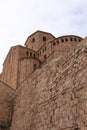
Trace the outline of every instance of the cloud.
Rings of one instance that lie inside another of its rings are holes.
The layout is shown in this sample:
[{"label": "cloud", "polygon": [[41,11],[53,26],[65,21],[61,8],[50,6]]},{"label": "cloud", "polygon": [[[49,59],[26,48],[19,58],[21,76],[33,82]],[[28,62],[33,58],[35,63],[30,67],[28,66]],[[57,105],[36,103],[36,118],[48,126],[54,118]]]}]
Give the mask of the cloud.
[{"label": "cloud", "polygon": [[0,0],[0,54],[1,64],[3,63],[3,59],[4,59],[10,47],[18,44],[22,44],[23,45],[25,43],[26,39],[30,34],[39,29],[40,30],[51,32],[53,34],[57,37],[61,35],[70,34],[74,34],[78,35],[83,36],[83,37],[87,35],[86,33],[87,27],[87,13],[86,9],[87,4],[87,0],[60,0],[17,0]]}]

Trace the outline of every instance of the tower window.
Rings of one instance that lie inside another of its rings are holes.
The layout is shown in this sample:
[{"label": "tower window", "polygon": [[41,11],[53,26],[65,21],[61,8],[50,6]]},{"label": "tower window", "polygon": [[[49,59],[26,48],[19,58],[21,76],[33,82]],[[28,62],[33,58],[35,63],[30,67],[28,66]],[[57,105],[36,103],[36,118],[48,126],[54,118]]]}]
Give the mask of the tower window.
[{"label": "tower window", "polygon": [[32,53],[30,51],[30,55],[32,58]]},{"label": "tower window", "polygon": [[43,36],[43,41],[46,41],[46,38],[47,37]]},{"label": "tower window", "polygon": [[64,39],[61,39],[61,42],[64,42]]},{"label": "tower window", "polygon": [[78,41],[76,40],[78,39],[74,38],[75,41]]},{"label": "tower window", "polygon": [[79,39],[79,43],[81,40],[82,39]]},{"label": "tower window", "polygon": [[33,38],[32,40],[33,44],[35,42],[35,38]]},{"label": "tower window", "polygon": [[55,44],[57,43],[53,42],[53,46],[57,45]]},{"label": "tower window", "polygon": [[72,37],[71,39],[70,37],[70,41],[73,41]]},{"label": "tower window", "polygon": [[66,37],[65,41],[67,42],[68,40]]},{"label": "tower window", "polygon": [[27,50],[26,53],[27,57],[29,54],[29,52]]},{"label": "tower window", "polygon": [[57,44],[59,44],[59,41],[57,41]]},{"label": "tower window", "polygon": [[47,57],[46,56],[45,54],[44,57],[45,61]]}]

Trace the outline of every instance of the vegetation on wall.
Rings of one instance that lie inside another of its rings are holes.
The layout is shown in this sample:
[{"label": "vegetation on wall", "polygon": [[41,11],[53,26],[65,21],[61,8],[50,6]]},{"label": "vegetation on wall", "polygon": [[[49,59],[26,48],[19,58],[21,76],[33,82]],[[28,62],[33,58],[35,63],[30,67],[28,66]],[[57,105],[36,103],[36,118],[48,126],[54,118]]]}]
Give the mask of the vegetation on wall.
[{"label": "vegetation on wall", "polygon": [[11,125],[11,121],[5,121],[7,122],[1,121],[0,124],[0,130],[10,130]]}]

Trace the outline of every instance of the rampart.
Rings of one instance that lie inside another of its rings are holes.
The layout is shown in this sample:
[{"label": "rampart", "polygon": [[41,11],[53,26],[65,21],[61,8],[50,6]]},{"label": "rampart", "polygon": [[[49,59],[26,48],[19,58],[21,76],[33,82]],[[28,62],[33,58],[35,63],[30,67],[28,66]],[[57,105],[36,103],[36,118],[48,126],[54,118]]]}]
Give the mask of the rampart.
[{"label": "rampart", "polygon": [[38,31],[33,34],[29,36],[25,44],[25,47],[19,45],[17,46],[11,47],[3,65],[3,71],[0,77],[0,130],[10,129],[11,130],[87,130],[87,38],[82,38],[78,36],[70,35],[63,36],[55,38],[52,34],[40,31]]},{"label": "rampart", "polygon": [[21,84],[16,91],[15,103],[13,120],[11,130],[20,130],[18,129],[25,130],[86,130],[87,128],[87,99],[87,47],[87,43],[82,42],[74,51],[72,51],[68,54],[53,60],[50,63],[46,64],[40,68],[39,68]]},{"label": "rampart", "polygon": [[13,113],[13,104],[14,94],[15,90],[14,90],[10,87],[6,85],[8,84],[6,84],[1,81],[0,82],[0,130],[8,128],[7,129],[11,126],[11,125]]}]

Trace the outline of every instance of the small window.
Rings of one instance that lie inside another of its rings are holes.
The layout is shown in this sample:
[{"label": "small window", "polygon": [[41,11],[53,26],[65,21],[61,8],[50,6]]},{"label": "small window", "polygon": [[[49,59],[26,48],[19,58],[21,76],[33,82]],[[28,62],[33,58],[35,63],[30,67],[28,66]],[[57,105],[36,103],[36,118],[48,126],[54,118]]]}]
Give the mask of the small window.
[{"label": "small window", "polygon": [[32,53],[30,51],[30,55],[32,58]]},{"label": "small window", "polygon": [[64,42],[64,39],[61,39],[61,42]]},{"label": "small window", "polygon": [[74,37],[74,41],[77,41],[76,37],[75,39]]},{"label": "small window", "polygon": [[57,43],[53,42],[53,46],[57,45],[55,44]]},{"label": "small window", "polygon": [[69,39],[65,38],[65,41],[68,42],[68,40]]},{"label": "small window", "polygon": [[32,40],[33,44],[35,42],[35,38],[33,38]]},{"label": "small window", "polygon": [[82,39],[79,39],[79,43],[81,40]]},{"label": "small window", "polygon": [[59,44],[59,41],[57,41],[57,44]]},{"label": "small window", "polygon": [[46,41],[46,38],[47,37],[43,36],[43,41]]},{"label": "small window", "polygon": [[45,54],[44,57],[45,61],[47,57],[46,56]]},{"label": "small window", "polygon": [[27,50],[26,53],[27,57],[29,54],[29,52]]},{"label": "small window", "polygon": [[70,41],[73,41],[72,37],[71,39],[70,37]]}]

